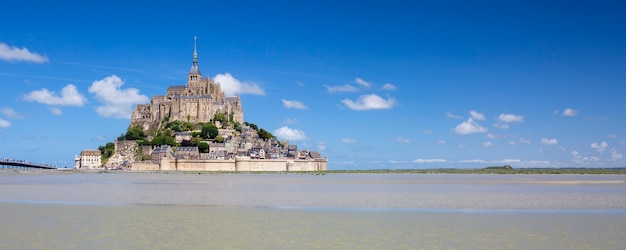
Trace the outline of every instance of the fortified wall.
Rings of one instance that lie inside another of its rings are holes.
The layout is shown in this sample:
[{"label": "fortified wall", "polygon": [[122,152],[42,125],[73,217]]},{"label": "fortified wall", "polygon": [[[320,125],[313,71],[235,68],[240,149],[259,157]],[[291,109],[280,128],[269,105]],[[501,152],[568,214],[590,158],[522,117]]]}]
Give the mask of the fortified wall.
[{"label": "fortified wall", "polygon": [[321,159],[298,160],[292,159],[252,159],[245,157],[239,157],[229,160],[193,160],[171,159],[163,158],[159,164],[151,161],[131,162],[131,170],[136,171],[212,171],[237,172],[274,171],[327,171],[327,158]]}]

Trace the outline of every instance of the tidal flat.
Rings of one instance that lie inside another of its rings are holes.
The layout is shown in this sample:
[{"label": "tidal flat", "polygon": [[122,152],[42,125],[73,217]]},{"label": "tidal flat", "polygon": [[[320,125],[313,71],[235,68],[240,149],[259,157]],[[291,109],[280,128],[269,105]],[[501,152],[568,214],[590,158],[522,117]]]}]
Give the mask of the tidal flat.
[{"label": "tidal flat", "polygon": [[618,249],[626,247],[626,175],[548,175],[415,174],[256,174],[109,173],[37,172],[1,170],[0,175],[0,207],[4,211],[0,216],[0,249],[72,249],[97,248],[204,249],[208,248],[267,249],[344,249],[348,248],[379,249]]}]

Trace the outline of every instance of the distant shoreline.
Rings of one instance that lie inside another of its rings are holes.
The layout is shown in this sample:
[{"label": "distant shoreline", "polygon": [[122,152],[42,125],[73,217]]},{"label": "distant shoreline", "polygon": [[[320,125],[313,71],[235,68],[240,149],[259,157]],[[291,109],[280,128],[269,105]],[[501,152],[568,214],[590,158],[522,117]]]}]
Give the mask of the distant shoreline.
[{"label": "distant shoreline", "polygon": [[486,168],[482,169],[393,169],[351,170],[302,171],[239,171],[235,172],[231,171],[139,171],[92,169],[88,170],[70,169],[66,169],[46,170],[42,169],[36,170],[14,169],[0,169],[0,173],[4,172],[7,173],[44,174],[48,173],[52,174],[57,173],[144,173],[167,174],[301,174],[316,175],[339,174],[513,174],[538,174],[542,175],[549,174],[596,174],[619,175],[626,175],[626,168],[531,168],[509,169],[491,169]]}]

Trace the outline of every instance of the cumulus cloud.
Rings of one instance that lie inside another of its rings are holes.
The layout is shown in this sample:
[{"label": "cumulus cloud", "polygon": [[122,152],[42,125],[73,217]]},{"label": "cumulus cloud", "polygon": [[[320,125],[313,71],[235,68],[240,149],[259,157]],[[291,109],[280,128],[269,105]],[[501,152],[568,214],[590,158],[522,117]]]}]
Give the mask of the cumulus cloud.
[{"label": "cumulus cloud", "polygon": [[62,110],[58,108],[53,107],[49,107],[48,109],[52,114],[57,115],[62,115]]},{"label": "cumulus cloud", "polygon": [[595,142],[591,144],[590,143],[590,147],[600,153],[603,153],[608,146],[608,143],[605,141],[599,143]]},{"label": "cumulus cloud", "polygon": [[356,92],[360,90],[356,87],[348,84],[346,84],[342,86],[330,86],[324,85],[329,93],[342,92]]},{"label": "cumulus cloud", "polygon": [[518,123],[523,122],[524,117],[522,115],[508,114],[504,114],[502,113],[498,116],[497,121],[494,125],[496,128],[503,129],[508,129],[509,127],[509,123]]},{"label": "cumulus cloud", "polygon": [[555,138],[550,139],[546,138],[542,138],[540,142],[541,144],[548,145],[554,145],[558,144],[558,140]]},{"label": "cumulus cloud", "polygon": [[505,114],[501,113],[498,117],[498,121],[509,123],[514,122],[523,122],[524,118],[522,115],[509,114]]},{"label": "cumulus cloud", "polygon": [[575,150],[571,152],[572,157],[576,159],[580,159],[581,157],[580,153],[577,151]]},{"label": "cumulus cloud", "polygon": [[15,119],[23,119],[24,117],[23,115],[16,112],[16,111],[9,107],[4,107],[0,109],[0,113],[6,117],[8,118]]},{"label": "cumulus cloud", "polygon": [[469,119],[459,124],[455,127],[454,131],[459,134],[465,134],[463,135],[477,133],[482,133],[487,131],[487,129],[476,122],[475,122],[473,118],[470,117]]},{"label": "cumulus cloud", "polygon": [[358,143],[358,141],[352,138],[342,138],[341,141],[342,143],[349,144],[354,144]]},{"label": "cumulus cloud", "polygon": [[4,128],[9,127],[12,125],[9,121],[4,120],[0,118],[0,128]]},{"label": "cumulus cloud", "polygon": [[61,90],[61,94],[57,95],[54,91],[50,91],[47,89],[36,90],[24,95],[24,100],[28,101],[32,101],[40,103],[49,105],[72,106],[82,106],[87,103],[87,99],[81,94],[73,84],[68,84]]},{"label": "cumulus cloud", "polygon": [[446,112],[446,117],[452,119],[464,119],[464,117],[450,113],[451,112]]},{"label": "cumulus cloud", "polygon": [[130,118],[134,106],[139,103],[146,103],[150,100],[147,96],[139,94],[139,90],[135,88],[120,89],[124,82],[124,81],[114,74],[100,80],[94,81],[87,91],[95,95],[95,97],[102,105],[97,107],[96,110],[98,114],[104,117],[123,118]]},{"label": "cumulus cloud", "polygon": [[476,111],[472,110],[469,112],[471,117],[476,120],[485,120],[485,117],[483,113],[480,113]]},{"label": "cumulus cloud", "polygon": [[372,84],[362,79],[357,77],[356,79],[355,77],[355,82],[361,86],[365,88],[369,88],[371,85]]},{"label": "cumulus cloud", "polygon": [[326,148],[325,142],[321,141],[318,141],[317,144],[317,149],[321,151],[322,151],[326,150],[327,146]]},{"label": "cumulus cloud", "polygon": [[304,109],[307,109],[307,105],[306,107],[302,102],[295,100],[290,100],[282,99],[283,106],[286,108]]},{"label": "cumulus cloud", "polygon": [[0,59],[11,62],[22,61],[40,63],[48,62],[48,58],[44,55],[40,55],[36,53],[30,52],[26,47],[20,48],[13,46],[9,46],[4,43],[0,43]]},{"label": "cumulus cloud", "polygon": [[490,142],[483,142],[481,145],[481,147],[486,147],[484,148],[488,147],[491,147],[492,145],[492,143]]},{"label": "cumulus cloud", "polygon": [[390,83],[385,83],[382,87],[383,90],[396,90],[397,88],[396,86]]},{"label": "cumulus cloud", "polygon": [[214,77],[214,81],[219,83],[222,91],[224,92],[226,96],[235,96],[239,94],[246,94],[265,95],[264,90],[257,84],[253,82],[242,82],[235,78],[229,73],[223,74],[218,74]]},{"label": "cumulus cloud", "polygon": [[401,137],[397,137],[399,138],[396,138],[396,141],[400,143],[409,144],[412,142],[410,139]]},{"label": "cumulus cloud", "polygon": [[531,142],[531,141],[522,137],[519,139],[520,144],[521,143],[530,144]]},{"label": "cumulus cloud", "polygon": [[291,141],[303,140],[307,139],[307,138],[304,132],[296,129],[292,129],[287,126],[284,126],[280,128],[275,130],[273,134],[278,137],[284,139]]},{"label": "cumulus cloud", "polygon": [[579,112],[579,111],[569,108],[567,108],[563,111],[562,116],[572,116],[570,117],[576,116]]},{"label": "cumulus cloud", "polygon": [[351,99],[346,99],[342,100],[342,103],[352,110],[361,110],[384,109],[389,109],[395,106],[397,103],[395,99],[391,97],[385,99],[375,94],[368,95],[362,95],[355,101],[349,100]]},{"label": "cumulus cloud", "polygon": [[437,143],[442,145],[446,144],[446,141],[444,140],[438,140]]},{"label": "cumulus cloud", "polygon": [[448,161],[444,159],[443,159],[417,159],[412,162],[417,163],[444,163]]}]

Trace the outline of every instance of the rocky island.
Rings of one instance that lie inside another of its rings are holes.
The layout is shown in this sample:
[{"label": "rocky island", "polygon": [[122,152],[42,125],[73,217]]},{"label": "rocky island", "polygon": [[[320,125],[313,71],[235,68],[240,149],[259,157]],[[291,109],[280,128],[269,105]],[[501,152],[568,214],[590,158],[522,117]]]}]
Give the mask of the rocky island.
[{"label": "rocky island", "polygon": [[281,141],[264,129],[255,124],[244,121],[243,108],[240,96],[226,96],[221,89],[220,83],[202,75],[198,66],[198,57],[194,39],[193,63],[187,77],[187,84],[168,87],[166,95],[152,96],[150,103],[136,105],[127,131],[113,143],[108,143],[97,150],[84,150],[76,159],[76,168],[87,169],[101,168],[152,171],[165,170],[190,171],[327,171],[327,159],[315,151],[302,150],[285,140]]}]

